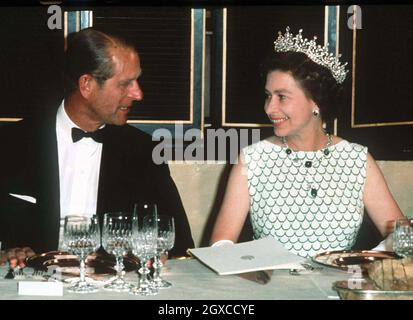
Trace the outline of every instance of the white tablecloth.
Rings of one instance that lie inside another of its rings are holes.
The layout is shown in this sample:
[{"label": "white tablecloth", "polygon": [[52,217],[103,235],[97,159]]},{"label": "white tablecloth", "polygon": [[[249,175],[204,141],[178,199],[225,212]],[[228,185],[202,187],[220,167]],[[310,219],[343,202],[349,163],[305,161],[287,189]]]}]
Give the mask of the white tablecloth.
[{"label": "white tablecloth", "polygon": [[[299,275],[290,275],[288,270],[275,270],[270,282],[264,285],[233,275],[220,276],[193,258],[185,260],[168,260],[162,274],[164,278],[173,284],[172,288],[160,290],[159,295],[145,297],[123,293],[112,292],[101,289],[97,293],[83,294],[74,294],[66,291],[68,284],[64,284],[64,296],[28,296],[18,295],[17,286],[18,280],[7,280],[3,278],[7,271],[4,266],[0,268],[0,300],[31,299],[54,299],[65,300],[82,299],[132,300],[136,299],[141,300],[245,300],[276,300],[280,299],[295,300],[318,299],[316,300],[338,299],[337,293],[331,288],[334,281],[349,279],[351,275],[343,271],[327,268]],[[126,275],[126,279],[137,284],[138,278],[136,272],[131,272]]]}]

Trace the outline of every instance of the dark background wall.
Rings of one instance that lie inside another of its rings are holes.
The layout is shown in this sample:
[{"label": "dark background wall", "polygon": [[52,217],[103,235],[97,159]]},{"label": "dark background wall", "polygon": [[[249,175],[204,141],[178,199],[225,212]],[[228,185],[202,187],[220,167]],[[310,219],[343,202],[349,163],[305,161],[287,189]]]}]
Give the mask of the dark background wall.
[{"label": "dark background wall", "polygon": [[[346,6],[340,6],[336,29],[329,28],[328,39],[337,39],[337,45],[350,70],[346,84],[346,93],[341,114],[337,120],[337,133],[344,138],[367,145],[375,158],[381,160],[413,160],[413,110],[412,81],[413,67],[410,62],[413,45],[413,31],[410,27],[413,16],[413,5],[361,5],[361,29],[353,30],[348,27],[349,15]],[[205,58],[209,63],[205,72],[203,96],[209,104],[195,106],[199,115],[205,110],[205,123],[211,128],[260,128],[263,137],[272,133],[263,111],[262,81],[259,76],[259,64],[270,51],[279,30],[285,31],[287,24],[295,34],[301,27],[306,38],[317,34],[319,43],[324,41],[325,24],[332,21],[325,14],[325,6],[267,6],[254,6],[229,6],[225,13],[226,25],[224,21],[224,7],[208,7],[206,11],[206,33],[193,35],[198,39],[207,38],[204,50]],[[191,7],[180,6],[172,7],[154,6],[111,7],[93,6],[79,8],[67,6],[65,10],[94,10],[94,26],[120,32],[135,41],[141,53],[144,72],[141,80],[145,93],[145,100],[135,108],[131,116],[133,120],[167,120],[171,122],[188,118],[191,90],[199,89],[201,83],[194,83],[195,89],[190,85],[191,33]],[[1,93],[0,118],[21,118],[55,107],[60,101],[62,94],[60,75],[64,43],[63,30],[51,30],[47,28],[47,6],[26,7],[0,7],[0,87]],[[329,122],[326,127],[333,133],[334,124]],[[199,59],[197,65],[199,71],[203,60]],[[197,124],[198,129],[204,130],[201,124]]]}]

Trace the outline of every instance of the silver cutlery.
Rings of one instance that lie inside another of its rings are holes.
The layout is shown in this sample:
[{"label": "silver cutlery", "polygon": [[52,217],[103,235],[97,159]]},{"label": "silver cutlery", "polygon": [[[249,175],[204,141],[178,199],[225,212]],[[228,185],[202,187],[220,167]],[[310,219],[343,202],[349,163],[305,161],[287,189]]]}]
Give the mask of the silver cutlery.
[{"label": "silver cutlery", "polygon": [[295,276],[301,275],[300,274],[300,273],[298,269],[289,269],[289,274]]},{"label": "silver cutlery", "polygon": [[20,279],[24,279],[25,277],[24,268],[18,268],[18,270],[14,272],[14,278],[18,280]]},{"label": "silver cutlery", "polygon": [[309,273],[305,271],[318,271],[323,269],[323,267],[319,266],[315,266],[309,263],[301,263],[301,266],[304,267],[305,270],[293,268],[291,269],[289,269],[289,274],[292,275],[296,276],[302,274],[303,271],[307,273]]},{"label": "silver cutlery", "polygon": [[47,272],[43,270],[37,269],[36,268],[33,272],[32,277],[33,279],[46,280],[47,278]]}]

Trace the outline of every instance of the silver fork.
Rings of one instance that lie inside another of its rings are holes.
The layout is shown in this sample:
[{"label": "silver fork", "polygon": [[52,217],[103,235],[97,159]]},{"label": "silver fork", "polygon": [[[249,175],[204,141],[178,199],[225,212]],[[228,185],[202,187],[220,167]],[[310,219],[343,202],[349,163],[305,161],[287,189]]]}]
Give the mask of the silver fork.
[{"label": "silver fork", "polygon": [[[318,271],[323,269],[323,267],[319,266],[315,266],[309,263],[301,263],[301,264],[305,269],[305,271]],[[289,274],[292,275],[296,276],[302,274],[299,272],[304,270],[297,269],[293,268],[295,269],[289,269]]]},{"label": "silver fork", "polygon": [[15,275],[15,279],[21,279],[25,278],[24,269],[25,268],[18,268],[18,270],[14,272]]},{"label": "silver fork", "polygon": [[43,270],[39,269],[36,269],[33,271],[32,278],[37,279],[43,280],[47,279],[46,274],[47,276],[47,272]]},{"label": "silver fork", "polygon": [[289,269],[289,274],[295,276],[301,275],[300,274],[300,273],[298,269]]}]

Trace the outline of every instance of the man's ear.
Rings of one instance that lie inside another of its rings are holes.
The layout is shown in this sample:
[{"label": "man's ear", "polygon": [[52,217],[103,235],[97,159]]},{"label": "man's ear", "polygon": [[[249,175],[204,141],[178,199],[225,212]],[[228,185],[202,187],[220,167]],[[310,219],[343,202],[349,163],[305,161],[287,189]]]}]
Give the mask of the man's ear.
[{"label": "man's ear", "polygon": [[95,81],[93,77],[89,74],[85,74],[81,76],[80,77],[78,81],[78,85],[80,93],[85,99],[88,99],[95,85]]}]

